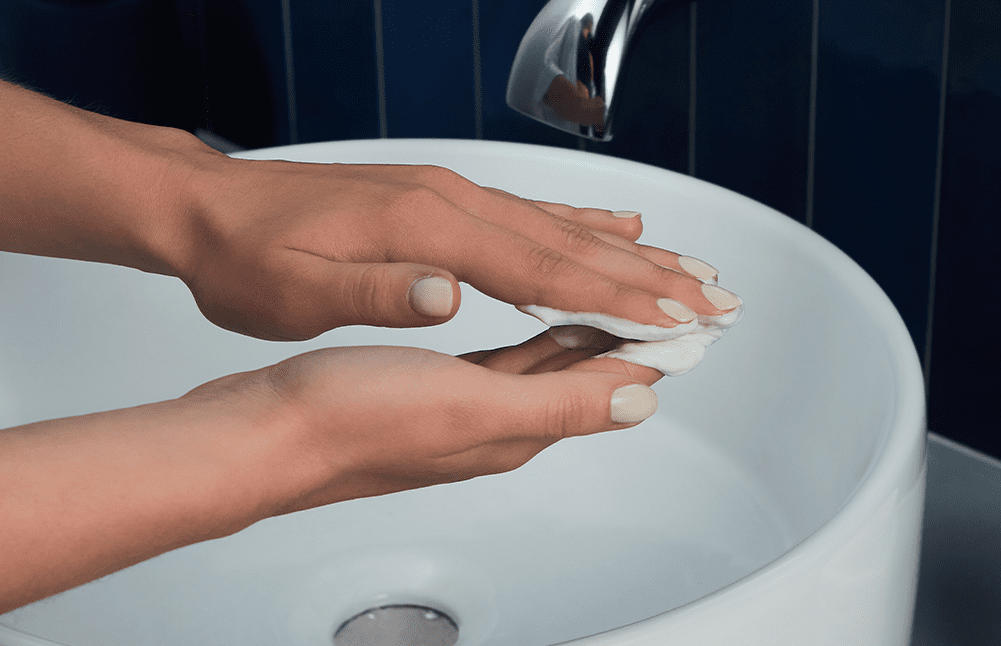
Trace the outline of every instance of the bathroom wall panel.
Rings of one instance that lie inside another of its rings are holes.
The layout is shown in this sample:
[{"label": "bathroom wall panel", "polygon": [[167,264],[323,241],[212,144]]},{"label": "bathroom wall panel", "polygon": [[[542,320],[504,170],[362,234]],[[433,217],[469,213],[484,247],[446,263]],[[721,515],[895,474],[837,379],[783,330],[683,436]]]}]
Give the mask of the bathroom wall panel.
[{"label": "bathroom wall panel", "polygon": [[472,5],[470,0],[442,0],[432,3],[414,2],[410,0],[381,0],[384,50],[387,125],[388,137],[475,138],[475,113]]},{"label": "bathroom wall panel", "polygon": [[198,85],[200,102],[200,125],[225,138],[247,148],[265,147],[287,139],[288,121],[280,5],[263,0],[175,0],[189,54],[195,63],[184,71]]},{"label": "bathroom wall panel", "polygon": [[299,143],[319,141],[370,138],[379,138],[379,103],[376,64],[375,19],[372,2],[368,0],[353,0],[341,2],[330,2],[314,0],[290,0],[291,31],[293,51],[298,138]]},{"label": "bathroom wall panel", "polygon": [[939,220],[934,322],[932,329],[931,372],[929,400],[929,429],[994,456],[1001,456],[1001,340],[996,333],[980,334],[1001,316],[1001,264],[998,251],[1001,244],[1001,39],[1001,6],[996,2],[952,0],[950,49],[940,216]]},{"label": "bathroom wall panel", "polygon": [[0,5],[0,75],[80,107],[125,119],[174,127],[193,128],[199,124],[200,114],[199,83],[194,83],[195,60],[188,58],[173,4],[148,0],[84,3],[25,0],[1,0]]},{"label": "bathroom wall panel", "polygon": [[613,123],[613,140],[607,143],[588,142],[588,150],[654,165],[683,173],[689,173],[690,37],[690,2],[657,4],[648,11],[623,64],[622,75],[617,88],[617,105]]},{"label": "bathroom wall panel", "polygon": [[484,139],[577,148],[579,139],[574,136],[541,124],[510,109],[506,103],[506,90],[509,74],[520,42],[533,20],[544,5],[545,0],[506,0],[502,2],[478,0],[478,18],[481,68],[482,126]]},{"label": "bathroom wall panel", "polygon": [[852,257],[879,283],[898,309],[920,354],[924,352],[928,310],[932,227],[938,143],[944,0],[929,2],[882,0],[862,3],[845,0],[822,0],[820,4],[814,212],[814,229]]},{"label": "bathroom wall panel", "polygon": [[748,3],[734,0],[702,0],[697,3],[695,156],[695,176],[744,194],[802,222],[806,214],[808,132],[811,75],[812,3],[795,0]]},{"label": "bathroom wall panel", "polygon": [[[230,101],[226,116],[218,115],[215,120],[240,118],[241,113],[249,118],[248,128],[254,132],[253,141],[242,144],[249,147],[283,145],[291,143],[289,128],[289,106],[286,79],[286,64],[281,3],[273,0],[242,0],[222,2],[214,0],[174,0],[187,28],[196,28],[196,22],[183,16],[184,8],[198,1],[215,11],[214,34],[230,34],[220,39],[214,46],[229,62],[218,70],[219,80],[232,86],[238,84],[247,86],[258,94],[254,97],[247,97],[247,90],[231,89],[221,86],[216,88],[216,103]],[[235,13],[246,27],[242,31],[236,30]],[[197,34],[188,32],[188,41],[193,42]],[[244,39],[243,43],[233,44],[232,39]],[[233,5],[233,9],[225,10],[226,5]]]}]

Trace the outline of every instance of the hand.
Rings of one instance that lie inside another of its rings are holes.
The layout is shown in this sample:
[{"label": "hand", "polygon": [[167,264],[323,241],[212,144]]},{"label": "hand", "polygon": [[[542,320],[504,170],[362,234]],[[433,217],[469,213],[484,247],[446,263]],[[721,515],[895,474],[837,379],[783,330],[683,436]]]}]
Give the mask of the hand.
[{"label": "hand", "polygon": [[591,97],[589,89],[582,81],[571,82],[567,77],[561,75],[554,78],[543,98],[544,103],[550,106],[554,111],[559,119],[587,126],[592,126],[599,128],[604,127],[605,107],[603,98],[599,96]]},{"label": "hand", "polygon": [[669,328],[677,323],[657,305],[662,296],[680,301],[699,314],[721,314],[700,292],[701,282],[685,271],[676,253],[635,244],[642,227],[638,218],[617,218],[610,211],[523,200],[501,191],[482,188],[445,169],[425,166],[374,166],[315,164],[229,159],[183,131],[131,123],[80,110],[0,81],[0,169],[1,250],[119,264],[183,279],[205,316],[222,327],[266,339],[307,339],[340,325],[365,324],[397,327],[431,325],[447,321],[459,308],[459,280],[490,296],[515,305],[540,305],[562,310],[602,313]]},{"label": "hand", "polygon": [[[230,159],[221,155],[205,155],[184,182],[193,196],[191,245],[176,245],[188,254],[174,264],[205,316],[223,328],[271,340],[309,339],[338,326],[360,324],[400,327],[434,325],[449,320],[459,308],[461,280],[490,296],[512,304],[537,304],[563,310],[600,312],[669,328],[678,323],[657,306],[658,298],[669,297],[704,315],[721,313],[702,295],[700,281],[682,270],[676,253],[634,244],[642,229],[638,217],[620,219],[609,211],[523,200],[502,191],[482,188],[443,168],[422,166],[311,164]],[[417,282],[429,277],[441,280]]]},{"label": "hand", "polygon": [[[663,377],[658,371],[607,358],[589,358],[613,347],[619,340],[595,329],[577,328],[591,341],[575,349],[565,349],[547,332],[519,346],[453,357],[422,349],[394,347],[333,348],[306,353],[260,371],[227,377],[201,386],[181,399],[205,397],[220,400],[264,392],[268,414],[254,413],[255,423],[244,427],[263,429],[269,438],[282,438],[278,447],[272,439],[260,444],[245,436],[223,443],[230,446],[268,446],[265,464],[249,471],[261,497],[269,497],[270,516],[351,499],[384,494],[516,469],[545,448],[563,438],[631,427],[656,410],[656,397],[648,386]],[[613,404],[615,394],[631,394],[629,402]],[[260,410],[244,404],[224,409]]]}]

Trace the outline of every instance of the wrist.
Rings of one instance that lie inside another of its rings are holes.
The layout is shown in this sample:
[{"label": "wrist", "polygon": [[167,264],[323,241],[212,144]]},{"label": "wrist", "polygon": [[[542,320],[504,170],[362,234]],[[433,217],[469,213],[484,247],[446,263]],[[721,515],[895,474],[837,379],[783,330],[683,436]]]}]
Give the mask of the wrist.
[{"label": "wrist", "polygon": [[202,448],[214,464],[222,465],[226,490],[217,500],[219,517],[228,516],[229,526],[219,528],[224,536],[239,531],[261,520],[293,510],[298,499],[308,492],[312,482],[304,467],[301,421],[291,405],[274,388],[269,376],[269,368],[226,376],[199,386],[173,402],[211,438]]},{"label": "wrist", "polygon": [[135,174],[135,191],[144,203],[130,219],[129,250],[131,256],[126,264],[141,270],[186,279],[191,273],[196,262],[196,254],[206,233],[200,223],[204,205],[200,178],[207,170],[229,161],[227,156],[214,150],[186,131],[133,124],[137,127],[136,140],[132,145],[136,166],[145,170]]},{"label": "wrist", "polygon": [[0,250],[122,265],[154,273],[181,275],[195,241],[191,228],[191,190],[188,184],[197,166],[228,159],[185,131],[124,121],[89,112],[0,81],[0,169],[0,231]]}]

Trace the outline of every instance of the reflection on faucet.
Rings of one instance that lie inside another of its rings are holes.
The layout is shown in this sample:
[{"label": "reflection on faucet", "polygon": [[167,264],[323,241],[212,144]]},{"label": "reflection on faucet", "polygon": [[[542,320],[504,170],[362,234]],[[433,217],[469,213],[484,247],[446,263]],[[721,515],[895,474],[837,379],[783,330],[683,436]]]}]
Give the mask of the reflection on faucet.
[{"label": "reflection on faucet", "polygon": [[577,135],[604,141],[612,139],[610,129],[615,85],[621,66],[623,53],[644,11],[652,4],[654,0],[551,0],[538,15],[521,41],[512,69],[507,88],[507,102],[509,106],[539,121]]},{"label": "reflection on faucet", "polygon": [[[590,48],[592,38],[593,16],[587,13],[582,19],[570,18],[563,26],[546,51],[544,62],[546,72],[539,77],[538,87],[544,86],[546,78],[553,77],[540,101],[534,95],[535,105],[539,105],[546,120],[552,120],[553,113],[558,120],[566,122],[565,128],[579,127],[582,134],[587,134],[587,126],[602,126],[604,122],[604,102],[601,96],[594,96],[594,63]],[[543,106],[550,108],[552,113],[548,113]]]}]

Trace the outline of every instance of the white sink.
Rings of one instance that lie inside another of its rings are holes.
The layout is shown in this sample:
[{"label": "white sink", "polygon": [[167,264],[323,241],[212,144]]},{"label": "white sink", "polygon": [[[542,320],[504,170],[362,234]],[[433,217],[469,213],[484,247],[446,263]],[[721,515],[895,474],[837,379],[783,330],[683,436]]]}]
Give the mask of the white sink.
[{"label": "white sink", "polygon": [[[652,167],[576,151],[487,142],[382,140],[308,145],[249,152],[245,157],[311,161],[433,163],[451,168],[472,180],[533,198],[643,212],[645,231],[641,241],[705,259],[720,269],[720,284],[743,297],[747,313],[690,374],[658,382],[659,412],[636,429],[560,442],[512,473],[330,506],[261,522],[233,536],[180,549],[0,617],[0,644],[94,646],[329,646],[339,625],[370,608],[404,603],[436,609],[456,622],[459,646],[538,646],[567,642],[582,646],[907,644],[913,611],[925,477],[924,393],[918,360],[908,333],[889,300],[862,270],[833,246],[785,216],[721,188]],[[374,344],[413,345],[455,354],[520,342],[544,329],[540,322],[463,285],[462,307],[455,320],[435,328],[404,330],[354,327],[336,330],[306,343],[283,344],[255,340],[221,330],[204,320],[181,281],[111,266],[0,253],[0,427],[174,398],[217,376],[260,367],[318,347]]]}]

